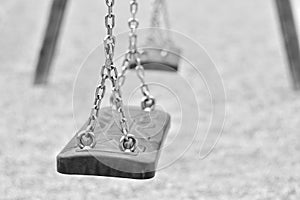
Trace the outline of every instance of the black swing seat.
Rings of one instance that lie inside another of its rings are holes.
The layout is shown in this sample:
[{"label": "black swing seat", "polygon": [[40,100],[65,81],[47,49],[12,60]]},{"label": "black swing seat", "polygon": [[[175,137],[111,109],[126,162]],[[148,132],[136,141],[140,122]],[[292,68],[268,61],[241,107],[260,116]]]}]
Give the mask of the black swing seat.
[{"label": "black swing seat", "polygon": [[[113,110],[109,107],[102,108],[99,113],[98,123],[94,132],[97,143],[94,148],[87,150],[81,149],[77,146],[76,139],[76,134],[61,152],[57,155],[57,171],[64,174],[92,175],[129,178],[138,179],[146,179],[154,177],[156,168],[161,150],[170,125],[170,115],[160,110],[156,110],[149,112],[143,111],[138,107],[124,107],[129,127],[129,133],[134,135],[138,141],[138,145],[135,151],[130,153],[122,151],[119,146],[119,142],[122,135],[118,123],[118,115],[117,111]],[[85,129],[86,125],[84,125],[81,130]]]},{"label": "black swing seat", "polygon": [[[173,72],[177,72],[180,60],[180,56],[181,50],[178,48],[174,47],[170,49],[164,49],[157,47],[158,48],[152,47],[146,47],[148,48],[143,48],[141,52],[141,63],[143,66],[145,70],[156,70]],[[136,67],[136,63],[131,63],[130,68],[130,69],[134,69]]]}]

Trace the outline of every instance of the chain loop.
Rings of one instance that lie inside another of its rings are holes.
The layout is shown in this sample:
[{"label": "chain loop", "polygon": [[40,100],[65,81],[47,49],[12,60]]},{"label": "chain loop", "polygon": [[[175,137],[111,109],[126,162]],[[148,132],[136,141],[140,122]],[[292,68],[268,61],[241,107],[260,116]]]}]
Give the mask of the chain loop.
[{"label": "chain loop", "polygon": [[120,140],[120,146],[121,150],[125,151],[126,152],[133,152],[136,148],[138,144],[138,142],[136,138],[131,134],[126,135],[128,136],[123,136]]},{"label": "chain loop", "polygon": [[130,11],[133,17],[134,15],[134,18],[138,10],[138,3],[136,1],[132,1],[131,3],[130,1]]},{"label": "chain loop", "polygon": [[108,9],[112,9],[112,8],[114,4],[114,0],[106,0],[106,4],[108,8]]},{"label": "chain loop", "polygon": [[80,132],[79,132],[76,139],[77,141],[78,146],[82,149],[89,149],[93,148],[96,144],[96,141],[95,136],[93,132],[88,130],[84,130]]}]

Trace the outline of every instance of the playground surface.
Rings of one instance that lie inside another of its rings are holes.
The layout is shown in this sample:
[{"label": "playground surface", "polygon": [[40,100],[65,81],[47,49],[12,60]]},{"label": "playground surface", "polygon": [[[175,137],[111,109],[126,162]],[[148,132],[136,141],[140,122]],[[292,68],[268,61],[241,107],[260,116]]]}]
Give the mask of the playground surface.
[{"label": "playground surface", "polygon": [[[216,65],[223,80],[226,96],[226,121],[221,138],[211,154],[204,159],[197,159],[197,150],[193,149],[186,152],[184,156],[168,167],[158,171],[154,179],[140,181],[99,177],[67,176],[56,173],[56,156],[76,131],[73,119],[72,94],[73,86],[80,65],[89,53],[104,36],[103,16],[106,11],[103,1],[71,1],[68,8],[57,54],[49,84],[44,87],[33,87],[32,83],[34,70],[51,1],[28,0],[24,1],[10,0],[2,0],[0,10],[0,62],[0,91],[1,95],[0,106],[1,113],[0,122],[0,199],[73,199],[200,199],[257,200],[262,199],[295,200],[300,199],[300,99],[300,93],[292,91],[280,34],[273,0],[253,0],[249,1],[233,0],[223,1],[219,0],[185,1],[169,2],[169,11],[173,29],[191,38],[204,46]],[[127,31],[128,1],[118,1],[115,10],[117,17],[115,33]],[[148,26],[148,2],[140,1],[139,19],[142,28]],[[164,156],[174,156],[176,151],[163,152]],[[193,49],[182,49],[186,53]],[[184,90],[179,84],[179,91]],[[180,143],[174,145],[180,147]]]}]

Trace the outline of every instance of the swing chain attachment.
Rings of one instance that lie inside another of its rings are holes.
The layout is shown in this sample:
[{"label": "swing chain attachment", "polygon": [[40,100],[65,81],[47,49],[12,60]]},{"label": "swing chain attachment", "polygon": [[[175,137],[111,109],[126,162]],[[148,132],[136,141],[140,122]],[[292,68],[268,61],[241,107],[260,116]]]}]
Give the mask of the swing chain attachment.
[{"label": "swing chain attachment", "polygon": [[120,146],[121,150],[123,150],[125,152],[134,152],[136,148],[138,143],[134,135],[130,134],[129,134],[126,136],[121,137],[120,142]]},{"label": "swing chain attachment", "polygon": [[111,96],[113,104],[111,105],[114,105],[116,110],[118,111],[120,119],[120,125],[123,136],[121,137],[119,145],[121,150],[125,152],[134,152],[138,144],[138,142],[134,135],[128,133],[128,126],[127,121],[123,107],[123,102],[121,93],[120,88],[117,82],[118,80],[118,75],[117,68],[113,66],[111,67],[113,68],[109,69],[111,83],[112,85],[112,96]]},{"label": "swing chain attachment", "polygon": [[124,151],[128,151],[132,152],[136,149],[137,145],[137,141],[134,136],[128,133],[128,129],[127,120],[123,109],[123,105],[121,93],[120,88],[117,83],[118,75],[117,68],[114,66],[113,61],[115,42],[115,38],[113,35],[113,30],[115,23],[115,16],[112,12],[112,8],[114,4],[114,0],[105,0],[108,8],[108,13],[105,17],[105,25],[107,29],[107,34],[104,40],[105,64],[101,68],[101,77],[100,84],[96,87],[95,96],[94,102],[87,125],[87,129],[80,131],[77,135],[77,145],[82,149],[90,149],[96,146],[96,141],[94,133],[98,117],[101,104],[105,94],[106,88],[105,83],[108,78],[111,80],[113,97],[117,110],[120,116],[120,122],[121,130],[124,135],[121,139],[120,142],[121,149]]},{"label": "swing chain attachment", "polygon": [[126,77],[125,76],[128,69],[130,65],[130,63],[136,63],[136,68],[135,66],[136,73],[141,82],[141,86],[140,87],[141,91],[144,96],[142,99],[141,106],[144,111],[150,111],[154,110],[155,106],[155,99],[150,93],[150,91],[148,85],[145,81],[145,77],[144,68],[142,64],[141,65],[140,53],[137,48],[137,29],[139,25],[139,22],[136,16],[138,9],[138,5],[137,0],[131,0],[130,3],[130,9],[131,17],[128,21],[128,25],[130,30],[129,37],[129,48],[125,56],[122,67],[122,70],[118,78],[118,86],[120,87],[124,85]]},{"label": "swing chain attachment", "polygon": [[87,129],[80,131],[77,135],[77,145],[82,149],[89,149],[93,148],[96,144],[96,141],[94,133],[99,113],[100,106],[105,94],[106,89],[105,82],[108,77],[108,73],[105,73],[106,69],[105,65],[103,65],[101,69],[101,79],[100,83],[96,88],[95,93],[95,97],[93,105],[87,125]]},{"label": "swing chain attachment", "polygon": [[112,86],[112,96],[111,96],[113,104],[118,112],[119,113],[120,121],[119,120],[121,130],[123,134],[123,135],[120,140],[120,149],[125,152],[134,152],[136,148],[138,143],[137,140],[134,135],[128,133],[128,126],[127,121],[123,107],[123,102],[121,92],[117,82],[118,78],[118,72],[116,67],[112,65],[110,69],[108,69],[110,75],[109,76]]},{"label": "swing chain attachment", "polygon": [[[107,35],[104,41],[106,57],[105,66],[107,71],[108,77],[111,81],[112,87],[112,94],[111,98],[114,106],[115,106],[115,108],[119,114],[120,120],[120,127],[123,134],[122,139],[121,137],[120,143],[120,147],[122,146],[121,150],[133,152],[136,149],[137,145],[137,141],[133,135],[130,135],[131,140],[129,138],[127,121],[123,107],[123,102],[121,93],[119,85],[117,82],[118,78],[118,73],[117,69],[114,65],[113,63],[113,59],[115,43],[115,38],[112,34],[112,30],[114,26],[115,22],[115,17],[113,13],[112,15],[112,7],[114,3],[114,0],[106,0],[106,3],[108,7],[108,13],[105,18],[105,24],[107,28]],[[123,145],[126,143],[128,145]]]},{"label": "swing chain attachment", "polygon": [[94,133],[90,131],[89,131],[84,130],[79,132],[76,139],[77,139],[78,146],[82,149],[86,149],[87,150],[92,148],[96,145],[96,141]]}]

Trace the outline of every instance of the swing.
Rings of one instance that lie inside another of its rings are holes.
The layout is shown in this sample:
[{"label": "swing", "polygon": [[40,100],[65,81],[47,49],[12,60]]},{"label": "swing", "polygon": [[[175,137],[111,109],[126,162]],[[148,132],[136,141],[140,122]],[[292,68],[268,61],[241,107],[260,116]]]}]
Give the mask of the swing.
[{"label": "swing", "polygon": [[[178,69],[180,58],[181,51],[174,43],[172,39],[169,31],[164,31],[160,29],[161,25],[160,21],[160,17],[162,17],[167,30],[170,30],[170,24],[168,16],[167,8],[165,0],[154,0],[153,4],[153,8],[151,20],[151,27],[153,27],[145,45],[141,52],[141,62],[145,69],[152,70],[158,70],[175,72],[179,70]],[[136,67],[136,63],[131,63],[131,67],[132,69]]]},{"label": "swing", "polygon": [[[104,40],[105,58],[105,63],[101,69],[101,78],[100,83],[96,88],[94,104],[89,119],[57,156],[57,172],[65,174],[92,175],[140,179],[146,179],[154,177],[156,168],[163,143],[170,125],[170,114],[155,109],[155,99],[151,94],[148,86],[144,78],[144,69],[139,58],[140,54],[137,49],[137,39],[136,30],[138,26],[138,22],[135,16],[137,11],[138,5],[136,0],[131,0],[130,5],[131,17],[129,21],[130,34],[129,35],[130,45],[123,62],[121,74],[118,74],[117,69],[113,63],[113,56],[115,43],[115,39],[112,33],[115,17],[112,11],[114,0],[106,0],[106,4],[108,8],[108,13],[105,17],[105,23],[107,30],[107,35]],[[130,62],[136,62],[136,72],[138,77],[142,83],[140,88],[144,97],[141,103],[141,108],[132,106],[123,106],[121,88],[125,82],[126,76],[126,72],[130,66]],[[106,80],[110,80],[112,87],[112,93],[110,99],[112,107],[105,107],[100,109],[101,103],[106,91]]]}]

